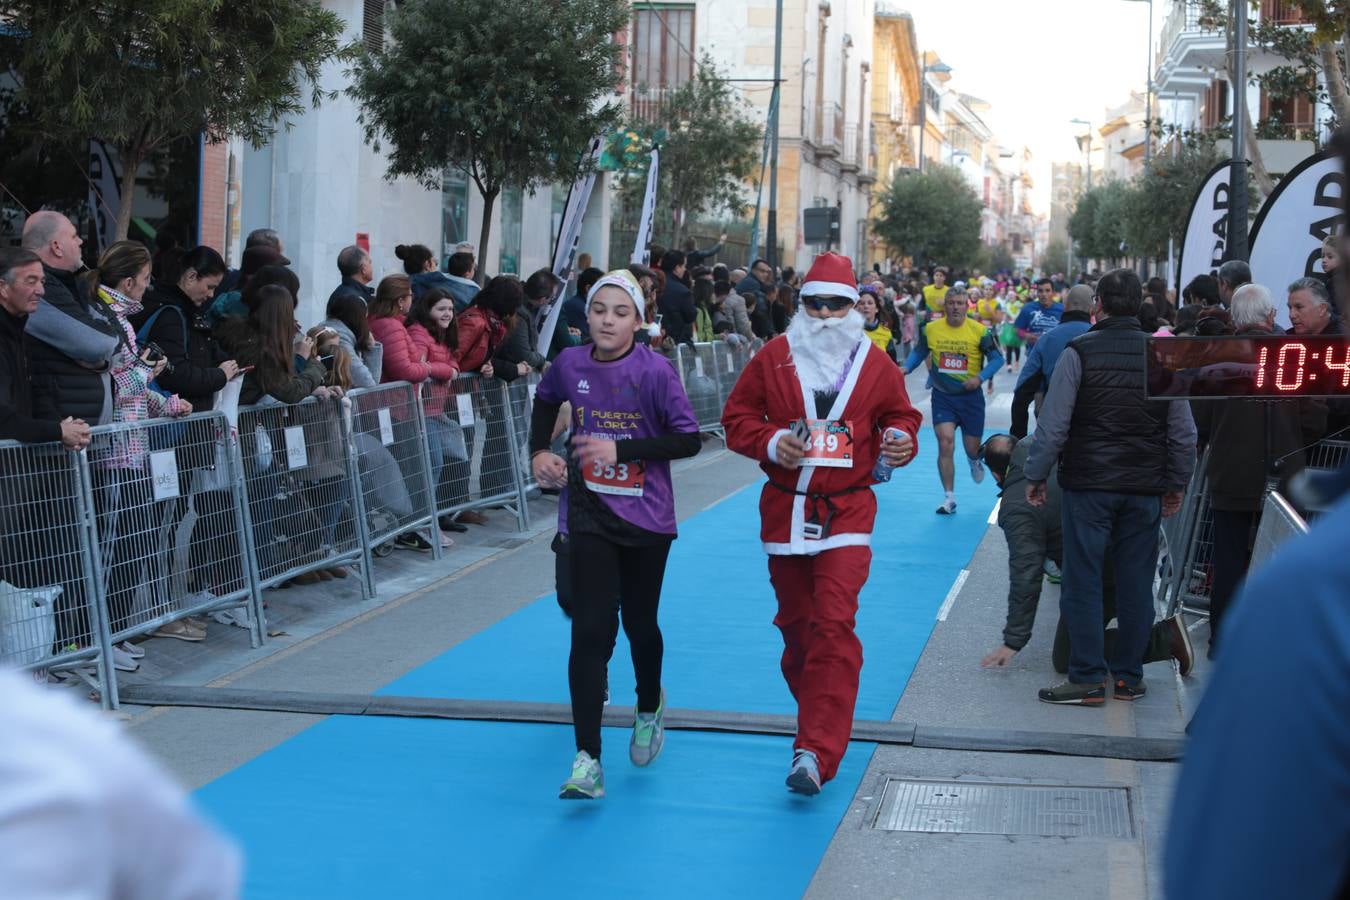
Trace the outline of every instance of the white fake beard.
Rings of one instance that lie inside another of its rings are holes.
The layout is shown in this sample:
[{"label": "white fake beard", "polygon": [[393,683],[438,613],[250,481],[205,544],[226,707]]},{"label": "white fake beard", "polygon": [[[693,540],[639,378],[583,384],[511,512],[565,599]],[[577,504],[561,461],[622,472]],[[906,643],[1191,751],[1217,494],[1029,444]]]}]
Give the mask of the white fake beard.
[{"label": "white fake beard", "polygon": [[845,316],[837,318],[814,318],[803,306],[793,316],[786,334],[792,358],[802,385],[811,392],[829,392],[835,390],[846,368],[852,362],[851,353],[864,337],[864,324],[862,315],[855,309],[850,309]]}]

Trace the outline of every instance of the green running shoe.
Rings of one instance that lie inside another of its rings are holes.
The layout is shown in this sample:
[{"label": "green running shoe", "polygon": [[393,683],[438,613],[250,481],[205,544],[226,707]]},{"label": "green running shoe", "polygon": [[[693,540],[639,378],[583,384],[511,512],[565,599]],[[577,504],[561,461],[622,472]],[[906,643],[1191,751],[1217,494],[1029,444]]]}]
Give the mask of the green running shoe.
[{"label": "green running shoe", "polygon": [[664,730],[663,721],[665,705],[665,696],[663,688],[656,713],[637,713],[630,743],[630,759],[634,765],[641,767],[649,765],[660,754],[664,741]]},{"label": "green running shoe", "polygon": [[562,784],[559,799],[593,800],[602,798],[605,794],[603,773],[599,761],[591,757],[589,753],[583,750],[578,752],[573,763],[570,777]]}]

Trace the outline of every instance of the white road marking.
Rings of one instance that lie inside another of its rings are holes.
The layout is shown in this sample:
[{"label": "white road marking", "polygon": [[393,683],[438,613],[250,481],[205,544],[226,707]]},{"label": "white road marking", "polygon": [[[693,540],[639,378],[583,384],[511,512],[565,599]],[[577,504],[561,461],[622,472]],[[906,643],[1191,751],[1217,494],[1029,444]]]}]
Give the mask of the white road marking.
[{"label": "white road marking", "polygon": [[937,621],[941,622],[945,622],[951,609],[954,604],[957,597],[968,577],[970,573],[968,569],[962,569],[949,591],[944,601],[937,614]]},{"label": "white road marking", "polygon": [[997,522],[998,515],[1001,505],[1001,497],[995,504],[989,516],[988,521],[988,525],[995,525]]}]

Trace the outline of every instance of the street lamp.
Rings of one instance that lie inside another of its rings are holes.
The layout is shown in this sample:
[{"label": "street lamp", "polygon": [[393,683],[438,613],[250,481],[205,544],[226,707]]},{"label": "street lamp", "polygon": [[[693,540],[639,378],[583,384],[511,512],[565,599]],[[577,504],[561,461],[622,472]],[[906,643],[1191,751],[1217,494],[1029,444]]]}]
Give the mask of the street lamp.
[{"label": "street lamp", "polygon": [[1128,2],[1144,2],[1148,4],[1148,22],[1146,72],[1146,96],[1144,164],[1146,168],[1151,160],[1151,123],[1152,111],[1151,100],[1153,89],[1152,77],[1153,67],[1152,39],[1153,23],[1153,0],[1128,0]]},{"label": "street lamp", "polygon": [[947,74],[952,71],[952,67],[940,61],[930,66],[926,61],[921,68],[920,91],[920,134],[918,168],[920,172],[924,172],[924,147],[926,127],[926,110],[927,106],[926,91],[927,86],[926,75],[930,72],[938,74]]},{"label": "street lamp", "polygon": [[1090,158],[1092,134],[1090,122],[1079,118],[1070,119],[1070,124],[1079,124],[1087,126],[1087,131],[1084,141],[1084,150],[1086,169],[1086,186],[1085,190],[1091,191],[1091,162]]}]

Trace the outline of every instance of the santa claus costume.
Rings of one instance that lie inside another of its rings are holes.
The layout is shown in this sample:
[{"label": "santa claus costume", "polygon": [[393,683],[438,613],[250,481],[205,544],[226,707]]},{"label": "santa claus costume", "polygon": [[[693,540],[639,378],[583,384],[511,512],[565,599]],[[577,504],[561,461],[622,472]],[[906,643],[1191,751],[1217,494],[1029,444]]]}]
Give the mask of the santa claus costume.
[{"label": "santa claus costume", "polygon": [[[893,361],[866,336],[861,315],[852,306],[859,296],[849,258],[829,252],[816,258],[801,289],[802,304],[785,334],[769,342],[748,364],[727,400],[722,420],[730,448],[759,462],[769,479],[760,497],[761,536],[779,606],[775,621],[784,641],[781,669],[798,706],[798,727],[788,787],[812,795],[835,774],[850,737],[863,651],[854,630],[859,592],[867,578],[871,559],[870,540],[876,512],[873,474],[888,428],[886,459],[901,465],[913,458],[922,417],[909,403],[904,381]],[[791,468],[783,465],[779,444],[786,440],[792,448],[806,447],[799,464]]]}]

